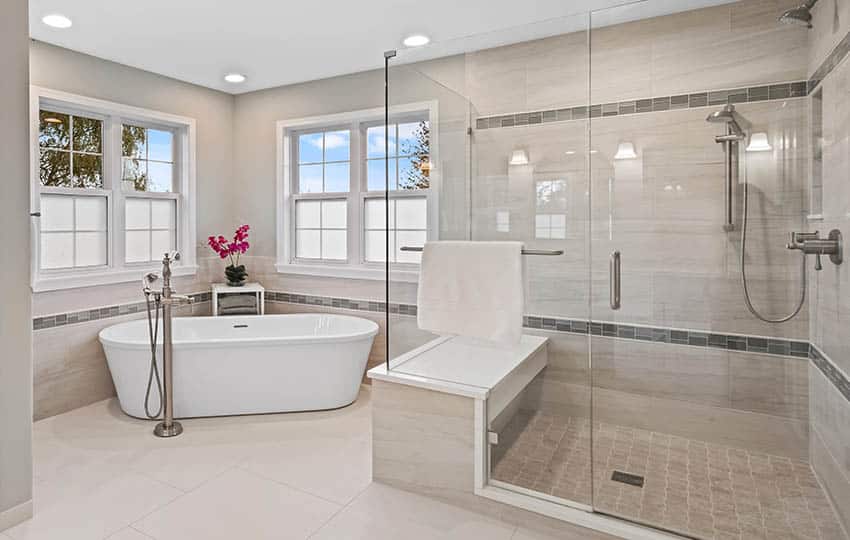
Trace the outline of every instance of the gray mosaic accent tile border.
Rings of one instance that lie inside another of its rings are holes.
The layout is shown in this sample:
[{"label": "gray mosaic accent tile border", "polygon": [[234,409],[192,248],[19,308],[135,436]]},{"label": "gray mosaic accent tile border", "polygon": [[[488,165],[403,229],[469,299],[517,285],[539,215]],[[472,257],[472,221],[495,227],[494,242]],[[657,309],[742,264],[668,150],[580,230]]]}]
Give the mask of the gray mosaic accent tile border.
[{"label": "gray mosaic accent tile border", "polygon": [[[523,326],[527,328],[582,334],[586,334],[635,340],[713,348],[805,358],[809,358],[809,343],[804,341],[762,338],[762,337],[721,334],[657,327],[648,327],[581,320],[528,316],[524,316]],[[292,293],[266,291],[266,301],[319,306],[382,313],[386,311],[386,304],[382,302],[315,296]],[[417,305],[390,303],[390,313],[415,316],[417,312]]]},{"label": "gray mosaic accent tile border", "polygon": [[[386,303],[376,301],[316,296],[282,292],[266,291],[266,302],[277,302],[319,306],[379,313],[386,313]],[[417,305],[408,304],[390,303],[390,312],[396,314],[417,316]]]},{"label": "gray mosaic accent tile border", "polygon": [[762,353],[803,358],[809,358],[809,343],[804,341],[778,339],[728,334],[710,333],[699,331],[674,329],[663,327],[648,327],[602,322],[579,320],[526,316],[523,325],[528,328],[582,334],[589,334],[598,336],[700,347],[716,348],[744,352]]},{"label": "gray mosaic accent tile border", "polygon": [[[761,353],[810,359],[850,402],[850,383],[822,352],[806,341],[789,340],[656,327],[640,326],[594,321],[542,317],[529,315],[524,317],[522,326],[534,329],[672,344],[723,349],[734,351]],[[144,301],[36,318],[33,319],[33,330],[41,330],[142,312],[147,308]],[[276,291],[266,291],[266,302],[277,302],[381,313],[386,312],[386,303],[377,301],[318,296]],[[417,316],[417,306],[413,304],[389,303],[390,313],[409,316]],[[198,303],[211,302],[211,292],[189,294]]]},{"label": "gray mosaic accent tile border", "polygon": [[816,89],[820,84],[844,59],[850,51],[850,32],[842,40],[830,53],[818,68],[812,75],[807,84],[807,90],[809,94]]},{"label": "gray mosaic accent tile border", "polygon": [[841,371],[837,369],[830,359],[813,344],[810,349],[810,358],[813,363],[844,397],[850,403],[850,382]]},{"label": "gray mosaic accent tile border", "polygon": [[[59,327],[68,325],[129,315],[146,311],[146,303],[142,301],[134,303],[115,305],[60,314],[33,318],[33,330],[35,331]],[[211,302],[211,292],[202,292],[188,295],[197,303]]]},{"label": "gray mosaic accent tile border", "polygon": [[560,109],[556,109],[477,118],[475,127],[479,130],[532,125],[546,123],[572,121],[593,118],[619,116],[730,104],[776,100],[801,97],[805,97],[808,92],[808,81],[794,81],[761,86],[701,92],[671,96],[665,96]]}]

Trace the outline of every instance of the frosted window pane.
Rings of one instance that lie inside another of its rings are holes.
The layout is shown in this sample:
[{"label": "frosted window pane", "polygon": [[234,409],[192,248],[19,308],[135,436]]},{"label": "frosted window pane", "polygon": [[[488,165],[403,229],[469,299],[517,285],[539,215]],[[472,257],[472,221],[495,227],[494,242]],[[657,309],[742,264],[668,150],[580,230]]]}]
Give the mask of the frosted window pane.
[{"label": "frosted window pane", "polygon": [[299,167],[299,193],[321,193],[323,189],[322,171],[324,167],[320,164],[318,165],[303,165]]},{"label": "frosted window pane", "polygon": [[381,262],[385,261],[386,232],[382,231],[367,231],[365,234],[365,260],[371,262]]},{"label": "frosted window pane", "polygon": [[546,227],[550,226],[550,215],[536,215],[535,218],[536,228]]},{"label": "frosted window pane", "polygon": [[316,133],[314,134],[303,135],[299,136],[299,163],[318,163],[322,162],[323,154],[323,133]]},{"label": "frosted window pane", "polygon": [[81,197],[76,199],[76,230],[81,231],[103,231],[107,230],[107,199],[104,197]]},{"label": "frosted window pane", "polygon": [[322,230],[322,259],[343,260],[347,259],[347,242],[346,238],[347,234],[345,230]]},{"label": "frosted window pane", "polygon": [[125,228],[129,230],[134,229],[150,229],[150,201],[145,199],[129,198],[125,202]]},{"label": "frosted window pane", "polygon": [[305,258],[316,259],[320,258],[320,231],[314,230],[304,230],[296,232],[296,257],[301,258]]},{"label": "frosted window pane", "polygon": [[421,252],[401,252],[400,247],[423,247],[426,241],[426,231],[397,231],[397,251],[395,256],[398,263],[419,263],[421,259]]},{"label": "frosted window pane", "polygon": [[107,262],[106,232],[85,232],[76,234],[76,258],[75,265],[79,267],[94,266],[105,266]]},{"label": "frosted window pane", "polygon": [[322,228],[327,229],[345,229],[347,226],[347,201],[326,201],[322,203]]},{"label": "frosted window pane", "polygon": [[367,199],[365,202],[365,229],[381,229],[385,228],[385,201],[382,199]]},{"label": "frosted window pane", "polygon": [[[370,191],[384,191],[386,187],[386,181],[385,160],[369,160],[367,163],[367,189]],[[391,159],[389,166],[389,184],[390,190],[396,189],[396,160]]]},{"label": "frosted window pane", "polygon": [[425,199],[400,199],[396,201],[397,217],[396,227],[400,229],[427,229],[427,204]]},{"label": "frosted window pane", "polygon": [[172,164],[153,162],[148,162],[148,180],[147,191],[152,192],[171,192],[173,189],[173,168]]},{"label": "frosted window pane", "polygon": [[73,230],[74,210],[74,204],[73,197],[65,196],[50,196],[44,195],[41,199],[41,231],[53,231],[60,230],[69,231]]},{"label": "frosted window pane", "polygon": [[150,231],[126,231],[125,241],[126,259],[127,262],[146,262],[151,260]]},{"label": "frosted window pane", "polygon": [[175,224],[176,218],[175,213],[176,202],[171,200],[151,200],[151,227],[155,229],[176,229]]},{"label": "frosted window pane", "polygon": [[41,236],[41,247],[40,256],[42,269],[69,268],[73,266],[74,233],[43,233]]},{"label": "frosted window pane", "polygon": [[342,131],[330,132],[325,133],[325,154],[324,161],[348,161],[350,154],[350,135],[347,129]]},{"label": "frosted window pane", "polygon": [[174,162],[173,139],[173,134],[168,131],[149,129],[147,132],[147,138],[149,154],[149,159],[159,161]]},{"label": "frosted window pane", "polygon": [[317,201],[298,201],[296,204],[296,228],[320,228],[320,222],[321,202]]},{"label": "frosted window pane", "polygon": [[175,247],[173,241],[174,231],[153,231],[151,234],[151,255],[154,260],[158,259],[166,253],[171,252]]},{"label": "frosted window pane", "polygon": [[333,163],[325,165],[325,171],[324,192],[348,192],[350,184],[350,167],[349,163]]}]

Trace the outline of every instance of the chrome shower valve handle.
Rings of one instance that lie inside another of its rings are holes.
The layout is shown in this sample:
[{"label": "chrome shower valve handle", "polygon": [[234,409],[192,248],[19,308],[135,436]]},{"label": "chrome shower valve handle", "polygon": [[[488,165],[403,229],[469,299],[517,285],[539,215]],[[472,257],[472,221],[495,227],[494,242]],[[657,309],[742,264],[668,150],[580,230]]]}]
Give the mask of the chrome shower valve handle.
[{"label": "chrome shower valve handle", "polygon": [[826,238],[821,238],[818,230],[812,233],[792,232],[790,236],[790,241],[785,247],[790,250],[799,250],[805,255],[816,255],[816,260],[815,269],[819,271],[823,268],[821,260],[821,255],[828,255],[832,263],[839,266],[843,261],[843,245],[841,232],[837,229],[833,229]]}]

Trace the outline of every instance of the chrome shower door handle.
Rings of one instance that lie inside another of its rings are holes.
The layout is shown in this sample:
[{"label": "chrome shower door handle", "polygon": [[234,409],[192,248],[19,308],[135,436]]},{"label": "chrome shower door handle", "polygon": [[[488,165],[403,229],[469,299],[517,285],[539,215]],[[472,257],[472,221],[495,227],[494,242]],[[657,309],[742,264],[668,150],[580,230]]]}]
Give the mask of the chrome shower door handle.
[{"label": "chrome shower door handle", "polygon": [[609,296],[610,306],[612,310],[619,310],[621,306],[621,253],[616,250],[611,253],[609,264]]}]

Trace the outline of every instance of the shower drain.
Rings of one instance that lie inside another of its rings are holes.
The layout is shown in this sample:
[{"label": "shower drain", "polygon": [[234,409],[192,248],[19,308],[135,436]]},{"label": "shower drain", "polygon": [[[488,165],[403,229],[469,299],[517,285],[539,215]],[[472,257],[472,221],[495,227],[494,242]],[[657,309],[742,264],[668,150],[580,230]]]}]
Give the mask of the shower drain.
[{"label": "shower drain", "polygon": [[644,477],[642,476],[632,474],[621,471],[614,471],[612,475],[611,480],[622,483],[643,488],[644,484]]}]

